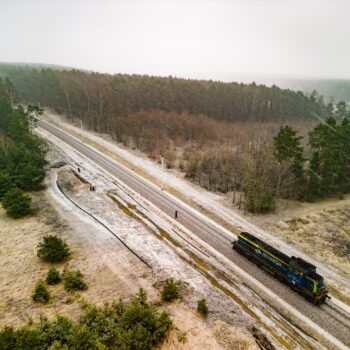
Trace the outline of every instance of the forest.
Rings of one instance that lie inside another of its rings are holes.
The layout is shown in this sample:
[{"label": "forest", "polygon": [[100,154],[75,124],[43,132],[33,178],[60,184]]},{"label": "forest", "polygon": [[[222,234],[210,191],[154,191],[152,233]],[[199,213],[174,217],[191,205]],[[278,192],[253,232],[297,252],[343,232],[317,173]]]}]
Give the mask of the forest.
[{"label": "forest", "polygon": [[20,217],[26,214],[30,211],[30,196],[23,191],[30,191],[36,189],[45,178],[44,165],[45,146],[42,140],[35,136],[32,131],[33,127],[32,123],[33,117],[40,113],[40,108],[33,106],[29,106],[25,109],[16,103],[16,91],[12,83],[7,79],[0,79],[0,202],[10,216],[15,218]]},{"label": "forest", "polygon": [[205,115],[216,120],[233,122],[240,121],[248,121],[261,122],[295,119],[312,119],[314,114],[325,117],[328,107],[324,105],[322,97],[315,95],[307,96],[300,92],[280,89],[276,86],[268,87],[263,85],[230,83],[224,83],[216,81],[210,81],[148,76],[147,75],[103,74],[78,70],[69,70],[0,64],[0,74],[6,76],[12,81],[22,98],[26,101],[51,107],[57,111],[80,118],[89,128],[99,132],[108,132],[112,121],[119,116],[125,117],[130,114],[142,110],[160,110],[170,112]]},{"label": "forest", "polygon": [[140,150],[157,161],[160,155],[165,157],[168,168],[175,167],[184,172],[185,176],[208,190],[225,193],[232,192],[233,200],[239,208],[253,212],[268,212],[275,209],[277,199],[281,198],[297,200],[315,200],[329,196],[340,196],[350,191],[349,138],[349,122],[350,112],[346,102],[340,101],[335,105],[331,103],[325,104],[322,96],[315,91],[308,95],[274,86],[270,88],[263,85],[228,83],[133,75],[110,75],[84,71],[24,66],[7,65],[1,64],[0,74],[11,79],[18,92],[12,96],[26,103],[36,103],[63,114],[73,121],[82,121],[84,127],[97,132],[108,133],[114,140],[132,148]]}]

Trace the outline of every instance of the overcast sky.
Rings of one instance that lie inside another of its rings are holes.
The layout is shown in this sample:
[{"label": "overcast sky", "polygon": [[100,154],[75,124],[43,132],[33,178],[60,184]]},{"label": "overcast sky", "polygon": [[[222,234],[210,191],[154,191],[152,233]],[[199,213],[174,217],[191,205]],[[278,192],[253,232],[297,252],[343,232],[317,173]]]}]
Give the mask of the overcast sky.
[{"label": "overcast sky", "polygon": [[83,0],[21,0],[0,0],[0,61],[51,63],[105,72],[135,73],[232,80],[241,74],[267,74],[302,77],[327,77],[350,78],[350,1],[332,0],[274,0],[216,0],[208,1],[186,0],[162,1],[142,0]]}]

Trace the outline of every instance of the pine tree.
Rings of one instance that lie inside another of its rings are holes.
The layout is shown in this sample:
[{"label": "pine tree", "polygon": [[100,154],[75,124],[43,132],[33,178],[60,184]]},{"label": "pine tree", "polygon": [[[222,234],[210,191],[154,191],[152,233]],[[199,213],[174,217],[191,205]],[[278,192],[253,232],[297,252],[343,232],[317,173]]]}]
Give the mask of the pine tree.
[{"label": "pine tree", "polygon": [[340,120],[347,116],[347,107],[345,102],[343,101],[339,101],[336,105],[335,113],[334,114],[336,118]]},{"label": "pine tree", "polygon": [[31,202],[31,196],[18,188],[15,187],[8,190],[4,195],[2,199],[2,204],[8,215],[14,218],[18,218],[22,217],[26,215],[30,212]]},{"label": "pine tree", "polygon": [[341,123],[340,128],[340,150],[339,150],[341,166],[341,184],[343,192],[346,193],[350,192],[350,117],[348,118],[344,118]]},{"label": "pine tree", "polygon": [[[301,144],[302,136],[297,136],[298,132],[287,125],[288,126],[281,127],[278,133],[274,138],[274,157],[278,160],[280,169],[279,170],[279,177],[277,183],[277,196],[281,195],[281,191],[282,182],[291,175],[293,176],[292,185],[294,194],[298,197],[304,185],[304,172],[303,170],[305,159],[303,155],[303,147]],[[282,196],[289,196],[290,194],[289,191]]]},{"label": "pine tree", "polygon": [[350,124],[348,119],[343,119],[341,123],[337,123],[336,119],[332,117],[326,120],[326,122],[318,125],[309,133],[310,138],[309,141],[313,151],[309,168],[309,182],[306,197],[312,199],[335,195],[340,195],[350,190],[350,177],[349,173],[350,165]]}]

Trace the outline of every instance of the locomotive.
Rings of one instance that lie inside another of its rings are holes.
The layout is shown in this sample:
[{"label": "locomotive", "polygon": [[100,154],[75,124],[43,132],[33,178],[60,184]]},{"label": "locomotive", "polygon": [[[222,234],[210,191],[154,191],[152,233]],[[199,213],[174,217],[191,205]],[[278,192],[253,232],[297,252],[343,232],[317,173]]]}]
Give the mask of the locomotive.
[{"label": "locomotive", "polygon": [[298,257],[290,257],[276,249],[249,233],[245,232],[241,232],[238,236],[237,240],[233,242],[233,249],[245,256],[267,271],[272,274],[311,301],[316,305],[324,303],[329,296],[325,286],[323,277],[315,272],[317,267]]}]

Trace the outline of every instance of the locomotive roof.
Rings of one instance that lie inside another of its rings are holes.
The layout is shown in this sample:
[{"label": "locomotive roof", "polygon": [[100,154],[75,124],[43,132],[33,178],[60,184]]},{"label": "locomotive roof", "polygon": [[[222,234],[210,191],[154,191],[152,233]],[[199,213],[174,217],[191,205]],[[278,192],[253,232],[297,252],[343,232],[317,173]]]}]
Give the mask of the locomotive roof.
[{"label": "locomotive roof", "polygon": [[323,282],[324,278],[323,280],[323,277],[315,272],[308,272],[310,273],[306,273],[306,277],[307,276],[317,281],[322,282]]},{"label": "locomotive roof", "polygon": [[313,273],[316,273],[316,268],[313,264],[309,263],[301,258],[292,256],[289,262],[292,267],[297,270],[303,273],[307,273],[309,274]]},{"label": "locomotive roof", "polygon": [[256,244],[263,249],[284,262],[287,264],[289,263],[290,257],[278,250],[274,248],[258,238],[251,234],[246,232],[242,232],[239,234],[246,238],[250,241]]}]

